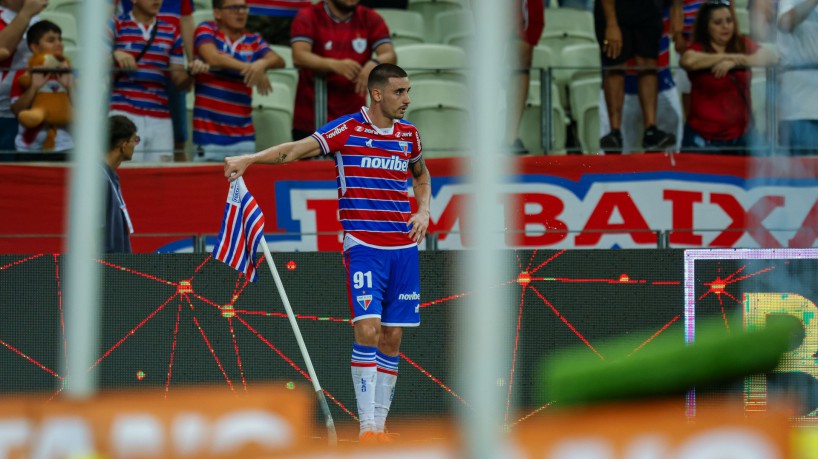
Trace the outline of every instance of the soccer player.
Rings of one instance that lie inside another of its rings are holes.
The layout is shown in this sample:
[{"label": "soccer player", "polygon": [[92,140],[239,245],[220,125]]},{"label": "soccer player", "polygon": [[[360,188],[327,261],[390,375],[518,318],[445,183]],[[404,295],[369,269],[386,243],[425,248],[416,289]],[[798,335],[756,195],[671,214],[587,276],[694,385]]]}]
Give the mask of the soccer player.
[{"label": "soccer player", "polygon": [[[418,244],[422,241],[428,228],[431,178],[423,160],[420,137],[415,127],[402,119],[410,102],[408,77],[404,70],[394,64],[379,64],[369,74],[368,85],[371,104],[358,112],[340,117],[301,140],[277,145],[253,154],[225,158],[224,174],[229,181],[236,180],[253,163],[281,164],[319,155],[335,155],[339,215],[344,231],[344,257],[354,333],[351,369],[357,400],[361,443],[389,442],[384,428],[397,376],[402,327],[419,326],[419,281]],[[418,210],[412,215],[407,188],[410,172]]]}]

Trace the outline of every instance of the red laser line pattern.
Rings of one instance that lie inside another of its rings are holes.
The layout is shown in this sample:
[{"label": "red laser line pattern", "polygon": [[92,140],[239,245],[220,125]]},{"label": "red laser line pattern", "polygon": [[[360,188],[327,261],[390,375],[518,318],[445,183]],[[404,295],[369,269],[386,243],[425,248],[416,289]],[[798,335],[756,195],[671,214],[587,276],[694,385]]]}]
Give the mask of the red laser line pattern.
[{"label": "red laser line pattern", "polygon": [[[710,295],[715,295],[718,301],[723,322],[727,331],[730,332],[730,327],[725,307],[722,296],[730,298],[737,304],[741,305],[741,300],[726,290],[728,286],[745,280],[774,270],[776,266],[771,266],[742,276],[738,276],[747,268],[746,264],[740,267],[734,272],[723,279],[718,275],[712,281],[703,283],[704,287],[705,285],[709,289],[696,300],[700,302]],[[721,267],[717,271],[721,273]]]},{"label": "red laser line pattern", "polygon": [[[173,301],[177,301],[170,355],[164,389],[165,399],[170,390],[182,316],[182,309],[185,304],[191,312],[191,319],[228,386],[231,391],[238,396],[231,379],[210,341],[208,333],[197,318],[197,307],[192,300],[197,300],[217,310],[226,318],[231,340],[233,354],[244,391],[249,390],[233,318],[306,380],[310,381],[309,375],[259,331],[249,324],[243,317],[257,316],[281,319],[288,317],[284,312],[234,309],[234,305],[248,287],[249,282],[238,274],[233,285],[229,304],[222,305],[193,291],[193,278],[212,260],[209,255],[195,268],[193,276],[179,281],[172,281],[99,259],[101,265],[165,285],[176,287],[175,291],[161,304],[140,321],[99,357],[89,370],[93,370],[130,338],[134,336]],[[562,256],[567,250],[558,251],[531,269],[535,264],[539,252],[535,249],[528,258],[523,271],[523,262],[517,253],[518,265],[521,271],[515,278],[500,282],[494,285],[498,288],[520,285],[521,289],[517,311],[517,324],[509,373],[505,419],[506,428],[512,427],[540,413],[553,405],[553,401],[530,412],[510,424],[511,400],[514,390],[523,315],[528,291],[533,292],[535,297],[552,311],[581,342],[602,359],[605,359],[582,334],[533,283],[538,282],[556,282],[568,284],[602,283],[632,285],[679,285],[679,281],[632,279],[624,274],[616,278],[583,278],[531,276]],[[468,407],[469,403],[439,378],[425,369],[422,365],[402,353],[400,358],[451,396]],[[450,302],[471,296],[472,292],[461,292],[421,303],[421,308],[449,306]],[[0,339],[0,344],[61,381],[63,377]],[[297,320],[349,324],[349,318],[323,317],[307,314],[296,314]],[[324,388],[324,395],[356,422],[358,418],[339,400]],[[632,352],[637,352],[670,327],[680,316],[676,316]],[[44,255],[33,255],[0,267],[0,271],[38,259]],[[55,267],[63,338],[65,334],[62,313],[61,286],[59,279],[59,269]],[[64,385],[50,397],[55,399],[64,389]],[[734,282],[760,273],[753,273],[730,281]],[[57,266],[59,256],[55,254],[52,259]],[[64,344],[66,359],[68,350]],[[257,264],[263,263],[261,256]]]}]

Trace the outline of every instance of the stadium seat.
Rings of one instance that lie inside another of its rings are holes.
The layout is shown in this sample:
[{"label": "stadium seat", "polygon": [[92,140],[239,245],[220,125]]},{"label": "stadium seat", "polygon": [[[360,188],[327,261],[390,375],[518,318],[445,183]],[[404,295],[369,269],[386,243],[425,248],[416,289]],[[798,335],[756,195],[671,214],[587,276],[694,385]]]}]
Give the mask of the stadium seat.
[{"label": "stadium seat", "polygon": [[569,8],[545,8],[546,27],[543,36],[547,35],[562,35],[563,33],[576,34],[582,34],[595,37],[594,19],[591,11]]},{"label": "stadium seat", "polygon": [[421,135],[425,157],[445,157],[461,155],[467,146],[465,142],[469,120],[468,91],[465,84],[452,81],[438,81],[429,80],[413,83],[411,94],[411,101],[405,118],[417,127]]},{"label": "stadium seat", "polygon": [[469,41],[474,38],[475,30],[474,18],[471,11],[467,10],[452,10],[438,13],[435,18],[437,22],[436,29],[438,32],[438,43],[455,46],[465,49]]},{"label": "stadium seat", "polygon": [[192,15],[194,25],[194,29],[203,22],[208,21],[214,21],[213,10],[209,8],[203,8],[201,9],[197,8]]},{"label": "stadium seat", "polygon": [[601,65],[599,49],[596,44],[589,44],[585,43],[566,46],[562,51],[559,61],[559,68],[553,72],[555,81],[560,91],[560,97],[564,107],[568,107],[568,101],[567,94],[569,85],[576,81],[583,79],[600,77],[601,73]]},{"label": "stadium seat", "polygon": [[194,9],[195,11],[200,10],[212,9],[212,0],[193,0]]},{"label": "stadium seat", "polygon": [[599,150],[600,129],[599,118],[599,110],[600,90],[602,82],[601,77],[581,79],[571,83],[569,87],[571,114],[576,126],[575,136],[578,140],[583,154],[596,154]]},{"label": "stadium seat", "polygon": [[747,9],[749,6],[749,0],[736,0],[734,1],[733,2],[733,6],[737,9]]},{"label": "stadium seat", "polygon": [[292,103],[294,104],[298,78],[298,71],[294,68],[292,60],[292,52],[291,47],[279,45],[270,45],[271,49],[283,58],[285,62],[285,67],[280,69],[276,69],[268,72],[268,76],[273,83],[283,84],[289,88],[292,99]]},{"label": "stadium seat", "polygon": [[273,92],[263,97],[254,90],[253,95],[253,123],[255,127],[256,147],[259,150],[282,143],[292,141],[293,106],[292,102],[293,98],[288,87],[274,82]]},{"label": "stadium seat", "polygon": [[41,20],[48,20],[58,25],[62,31],[61,36],[63,42],[65,46],[75,46],[79,45],[79,40],[77,24],[74,16],[68,13],[45,10],[38,14]]},{"label": "stadium seat", "polygon": [[383,8],[385,9],[375,9],[384,19],[389,29],[393,44],[393,46],[400,46],[409,44],[422,43],[426,41],[424,37],[424,28],[425,28],[423,16],[417,12],[404,10]]},{"label": "stadium seat", "polygon": [[557,91],[556,85],[552,83],[551,88],[552,93],[551,126],[551,146],[543,146],[542,139],[542,115],[541,86],[539,81],[532,81],[530,86],[519,129],[519,137],[529,152],[543,152],[547,154],[565,154],[567,128],[569,120],[556,97]]},{"label": "stadium seat", "polygon": [[466,52],[460,48],[453,46],[427,43],[423,44],[408,45],[395,48],[396,55],[399,63],[407,72],[413,84],[423,80],[447,80],[461,82],[466,79],[463,70],[466,66]]},{"label": "stadium seat", "polygon": [[446,11],[468,9],[469,7],[468,0],[409,0],[408,6],[408,10],[418,12],[423,16],[425,27],[425,32],[426,42],[440,42],[435,17],[438,14]]},{"label": "stadium seat", "polygon": [[80,16],[79,6],[84,0],[50,0],[47,6],[44,11],[50,11],[55,12],[66,13],[76,17]]}]

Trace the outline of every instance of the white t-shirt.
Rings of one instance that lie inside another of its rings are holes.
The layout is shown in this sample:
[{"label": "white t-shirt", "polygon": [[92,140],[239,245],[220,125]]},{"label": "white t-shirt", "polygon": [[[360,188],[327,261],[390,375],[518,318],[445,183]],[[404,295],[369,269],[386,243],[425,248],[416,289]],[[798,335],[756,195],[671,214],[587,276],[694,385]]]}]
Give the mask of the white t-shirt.
[{"label": "white t-shirt", "polygon": [[[818,120],[818,69],[812,70],[798,70],[784,71],[781,76],[781,83],[779,87],[780,115],[781,120],[792,120],[807,119]],[[818,65],[818,8],[813,8],[809,15],[790,33],[778,30],[777,46],[782,66],[811,64]],[[782,16],[805,0],[780,0],[778,18]]]},{"label": "white t-shirt", "polygon": [[[12,57],[11,67],[12,71],[0,71],[0,117],[9,118],[14,118],[15,116],[10,108],[10,94],[14,70],[19,69],[26,68],[28,64],[28,60],[31,56],[31,51],[29,50],[25,34],[24,34],[19,43]],[[10,24],[16,17],[17,13],[11,10],[0,7],[0,20],[6,25]],[[40,20],[37,15],[30,21],[29,25],[36,23]]]}]

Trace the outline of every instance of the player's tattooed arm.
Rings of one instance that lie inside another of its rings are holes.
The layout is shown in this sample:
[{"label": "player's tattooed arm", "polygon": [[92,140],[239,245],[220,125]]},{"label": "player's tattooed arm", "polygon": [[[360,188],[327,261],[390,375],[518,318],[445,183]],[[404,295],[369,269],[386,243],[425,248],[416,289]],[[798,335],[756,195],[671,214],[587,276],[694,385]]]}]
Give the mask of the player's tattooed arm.
[{"label": "player's tattooed arm", "polygon": [[411,228],[409,236],[419,244],[425,236],[429,225],[430,215],[431,181],[431,177],[423,159],[422,158],[411,165],[411,170],[413,177],[413,189],[417,206],[417,212],[410,217],[409,223]]}]

